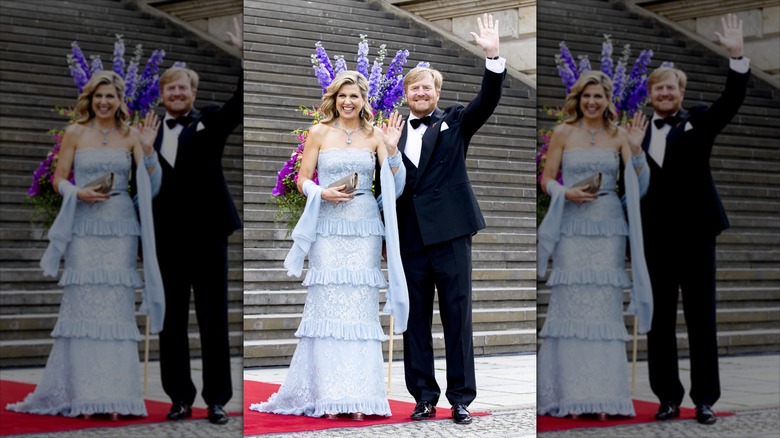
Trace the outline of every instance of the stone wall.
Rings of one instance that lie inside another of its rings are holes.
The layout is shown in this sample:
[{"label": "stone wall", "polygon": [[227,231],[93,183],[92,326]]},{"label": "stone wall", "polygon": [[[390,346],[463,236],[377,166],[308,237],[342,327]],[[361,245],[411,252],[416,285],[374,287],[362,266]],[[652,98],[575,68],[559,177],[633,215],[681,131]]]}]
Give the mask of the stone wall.
[{"label": "stone wall", "polygon": [[780,3],[776,0],[642,0],[633,0],[637,5],[677,23],[686,29],[713,43],[718,44],[714,31],[722,32],[721,17],[728,13],[735,13],[743,22],[743,29],[745,40],[745,55],[751,59],[751,67],[761,70],[772,77],[775,85],[780,86]]},{"label": "stone wall", "polygon": [[476,18],[484,13],[489,13],[500,22],[501,55],[507,59],[508,65],[535,80],[536,70],[536,0],[495,0],[491,1],[459,0],[388,0],[388,2],[417,15],[464,40],[473,44],[473,38],[470,34],[471,31],[477,31]]},{"label": "stone wall", "polygon": [[233,32],[234,26],[232,21],[235,16],[242,22],[243,0],[237,0],[150,0],[142,0],[147,4],[184,21],[201,31],[224,43],[230,44],[226,34],[227,30]]}]

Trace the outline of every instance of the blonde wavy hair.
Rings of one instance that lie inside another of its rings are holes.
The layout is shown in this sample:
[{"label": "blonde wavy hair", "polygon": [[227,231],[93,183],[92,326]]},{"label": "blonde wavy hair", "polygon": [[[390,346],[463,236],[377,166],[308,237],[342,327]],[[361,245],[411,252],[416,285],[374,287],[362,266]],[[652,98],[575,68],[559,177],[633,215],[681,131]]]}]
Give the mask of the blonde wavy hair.
[{"label": "blonde wavy hair", "polygon": [[83,124],[94,118],[95,114],[92,108],[92,102],[96,89],[102,85],[111,85],[115,88],[119,104],[115,114],[117,130],[125,136],[129,131],[128,121],[130,117],[129,110],[124,100],[125,83],[123,79],[116,73],[112,71],[95,72],[87,84],[86,84],[78,98],[75,109],[76,117],[75,122]]},{"label": "blonde wavy hair", "polygon": [[322,123],[327,123],[332,122],[339,117],[336,107],[337,94],[343,85],[358,85],[363,102],[360,112],[360,117],[370,136],[373,132],[373,110],[368,101],[368,80],[360,73],[356,71],[344,71],[335,77],[322,96],[322,104],[320,109],[323,115]]},{"label": "blonde wavy hair", "polygon": [[583,117],[580,105],[582,94],[585,88],[590,85],[599,85],[603,87],[607,104],[606,108],[603,114],[604,125],[608,133],[613,134],[617,132],[616,118],[617,120],[617,110],[612,100],[613,86],[611,79],[604,73],[600,71],[589,71],[583,73],[572,87],[567,97],[563,108],[564,122],[569,124],[573,124]]}]

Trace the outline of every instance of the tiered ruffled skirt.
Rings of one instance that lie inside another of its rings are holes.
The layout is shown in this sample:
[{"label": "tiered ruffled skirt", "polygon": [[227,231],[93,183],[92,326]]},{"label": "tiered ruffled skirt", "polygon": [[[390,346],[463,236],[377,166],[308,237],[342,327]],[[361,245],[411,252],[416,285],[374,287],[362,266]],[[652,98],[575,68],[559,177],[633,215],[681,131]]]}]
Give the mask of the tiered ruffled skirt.
[{"label": "tiered ruffled skirt", "polygon": [[570,414],[599,413],[629,416],[635,415],[629,389],[626,341],[630,339],[623,321],[623,290],[632,285],[624,269],[627,229],[618,198],[611,193],[588,206],[567,205],[562,224],[561,238],[553,255],[553,269],[547,283],[552,290],[545,323],[539,335],[543,340],[538,354],[537,410],[539,415],[565,416]]},{"label": "tiered ruffled skirt", "polygon": [[55,338],[42,378],[36,389],[21,402],[7,405],[8,409],[19,412],[75,417],[82,414],[117,413],[123,415],[146,416],[147,412],[142,396],[138,341],[142,339],[135,320],[135,290],[144,285],[137,269],[137,248],[140,231],[129,195],[122,194],[102,203],[91,205],[79,203],[74,224],[74,234],[64,256],[65,266],[59,285],[64,289],[57,322],[51,336]]},{"label": "tiered ruffled skirt", "polygon": [[299,340],[285,381],[278,392],[272,395],[267,402],[251,405],[250,409],[263,412],[318,417],[327,414],[358,413],[387,416],[391,415],[385,389],[381,343],[386,338],[379,321],[379,289],[386,287],[387,283],[380,269],[382,238],[384,231],[373,196],[358,196],[353,201],[336,206],[323,201],[316,239],[309,253],[309,268],[303,284],[309,288],[300,325],[295,335]]}]

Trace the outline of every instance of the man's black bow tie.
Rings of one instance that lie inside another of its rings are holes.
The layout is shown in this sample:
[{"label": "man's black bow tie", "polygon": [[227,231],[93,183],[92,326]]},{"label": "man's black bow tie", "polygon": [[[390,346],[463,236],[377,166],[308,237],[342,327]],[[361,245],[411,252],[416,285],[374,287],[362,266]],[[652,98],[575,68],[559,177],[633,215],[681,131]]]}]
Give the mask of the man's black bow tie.
[{"label": "man's black bow tie", "polygon": [[424,124],[429,127],[431,120],[431,116],[426,116],[424,117],[410,120],[410,125],[411,123],[412,128],[416,129],[421,125],[419,124]]},{"label": "man's black bow tie", "polygon": [[182,117],[168,119],[167,118],[166,123],[169,128],[169,129],[173,129],[177,124],[180,124],[185,127],[189,125],[193,120],[193,118],[189,116],[180,116]]},{"label": "man's black bow tie", "polygon": [[677,125],[682,119],[681,117],[677,116],[671,116],[661,119],[655,119],[654,122],[656,128],[660,129],[666,124],[668,124],[673,127]]}]

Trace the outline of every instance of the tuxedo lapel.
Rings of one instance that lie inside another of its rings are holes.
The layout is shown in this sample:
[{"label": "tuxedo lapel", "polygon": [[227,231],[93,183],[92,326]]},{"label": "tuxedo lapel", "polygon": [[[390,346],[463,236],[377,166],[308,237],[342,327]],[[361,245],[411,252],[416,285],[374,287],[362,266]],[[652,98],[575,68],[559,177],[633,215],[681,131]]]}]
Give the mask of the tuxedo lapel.
[{"label": "tuxedo lapel", "polygon": [[[427,129],[422,138],[422,145],[420,159],[418,167],[418,174],[422,174],[427,166],[429,162],[436,145],[441,126],[440,121],[443,116],[443,112],[438,108],[431,114],[431,124]],[[419,182],[419,177],[416,182]]]},{"label": "tuxedo lapel", "polygon": [[648,126],[647,126],[645,135],[641,146],[645,153],[649,156],[649,147],[651,142],[652,132],[652,123],[648,123]]},{"label": "tuxedo lapel", "polygon": [[685,126],[687,123],[688,114],[684,109],[680,109],[677,114],[680,118],[680,122],[677,123],[677,125],[673,126],[669,132],[666,138],[666,156],[673,152],[680,136],[685,132]]},{"label": "tuxedo lapel", "polygon": [[405,149],[407,136],[408,128],[408,117],[406,118],[404,122],[404,126],[402,130],[402,133],[399,139],[398,144],[398,148],[401,153],[403,153]]},{"label": "tuxedo lapel", "polygon": [[197,126],[200,122],[199,119],[200,115],[199,111],[193,108],[188,115],[193,119],[188,125],[184,127],[179,135],[178,139],[177,162],[179,156],[187,150],[186,145],[190,145],[192,136],[196,133]]},{"label": "tuxedo lapel", "polygon": [[161,125],[158,131],[158,133],[155,139],[154,146],[153,146],[156,152],[161,156],[160,150],[161,150],[162,143],[164,132],[164,128],[162,122]]}]

